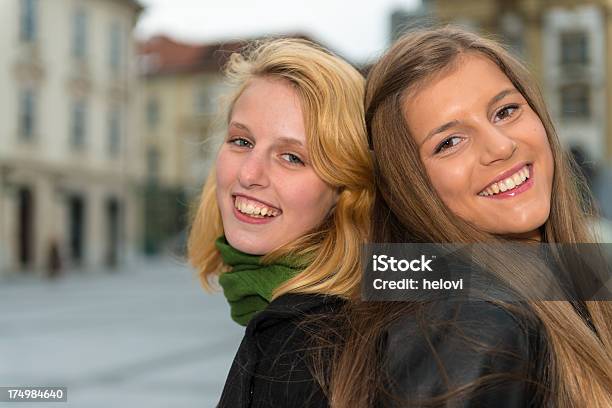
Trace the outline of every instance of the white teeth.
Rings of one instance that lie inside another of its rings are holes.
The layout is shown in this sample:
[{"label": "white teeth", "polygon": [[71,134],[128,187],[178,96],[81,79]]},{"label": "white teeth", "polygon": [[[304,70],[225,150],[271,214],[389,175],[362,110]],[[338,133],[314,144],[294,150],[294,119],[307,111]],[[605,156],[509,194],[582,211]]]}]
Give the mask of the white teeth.
[{"label": "white teeth", "polygon": [[235,198],[234,205],[236,209],[243,213],[251,216],[257,218],[272,217],[277,216],[279,212],[271,208],[265,206],[261,203],[249,200],[243,197],[237,196]]},{"label": "white teeth", "polygon": [[501,181],[492,184],[481,192],[479,195],[484,196],[489,196],[493,195],[510,190],[520,185],[530,178],[529,169],[530,167],[526,166],[511,176]]}]

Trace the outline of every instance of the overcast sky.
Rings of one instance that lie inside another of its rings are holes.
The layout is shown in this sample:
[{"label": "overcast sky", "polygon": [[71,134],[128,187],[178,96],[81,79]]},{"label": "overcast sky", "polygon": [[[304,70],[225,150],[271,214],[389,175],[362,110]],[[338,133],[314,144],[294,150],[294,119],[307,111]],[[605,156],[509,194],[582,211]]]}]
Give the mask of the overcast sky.
[{"label": "overcast sky", "polygon": [[163,33],[183,41],[198,42],[241,39],[269,34],[290,33],[300,32],[309,35],[354,62],[364,62],[375,58],[388,45],[389,37],[391,12],[396,9],[414,9],[421,0],[303,0],[299,1],[265,0],[139,0],[146,8],[137,26],[137,34],[139,38],[146,38],[154,34]]}]

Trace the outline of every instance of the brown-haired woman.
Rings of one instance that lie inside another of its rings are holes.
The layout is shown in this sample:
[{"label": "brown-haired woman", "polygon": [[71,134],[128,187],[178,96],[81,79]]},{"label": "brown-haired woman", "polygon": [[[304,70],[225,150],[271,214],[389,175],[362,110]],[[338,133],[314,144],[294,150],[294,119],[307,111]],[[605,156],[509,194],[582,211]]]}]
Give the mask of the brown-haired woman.
[{"label": "brown-haired woman", "polygon": [[[577,177],[562,150],[539,90],[524,67],[498,44],[456,27],[412,31],[399,39],[371,70],[366,85],[366,121],[374,157],[377,195],[372,224],[374,242],[472,243],[477,242],[498,243],[540,241],[546,243],[575,243],[594,242],[587,225],[590,208],[576,184]],[[336,367],[331,387],[331,404],[338,407],[401,406],[521,407],[528,406],[581,407],[612,407],[612,309],[609,302],[530,301],[511,305],[500,302],[469,302],[457,308],[452,304],[394,303],[362,303],[354,305],[351,315],[351,333]],[[520,283],[505,275],[505,265],[488,271],[503,278],[511,288],[520,290]]]}]

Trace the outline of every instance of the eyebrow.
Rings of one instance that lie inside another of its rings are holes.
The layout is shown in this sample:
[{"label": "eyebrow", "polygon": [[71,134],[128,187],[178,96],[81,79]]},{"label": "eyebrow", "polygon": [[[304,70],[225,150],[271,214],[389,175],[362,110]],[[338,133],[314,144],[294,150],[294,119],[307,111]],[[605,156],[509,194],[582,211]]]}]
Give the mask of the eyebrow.
[{"label": "eyebrow", "polygon": [[495,104],[510,94],[516,93],[520,93],[514,88],[510,88],[504,90],[500,92],[495,96],[491,99],[487,106],[487,111]]},{"label": "eyebrow", "polygon": [[251,133],[249,128],[245,125],[241,123],[233,121],[229,123],[228,127],[234,126],[241,129],[246,131],[250,133]]},{"label": "eyebrow", "polygon": [[302,147],[304,146],[302,142],[299,140],[294,138],[286,137],[279,137],[277,140],[278,142],[290,145],[295,145],[297,146]]},{"label": "eyebrow", "polygon": [[[296,145],[294,146],[304,147],[303,143],[299,140],[295,138],[287,137],[281,137],[277,138],[277,143],[281,144]],[[250,133],[252,133],[249,128],[245,125],[241,123],[237,122],[230,122],[229,127],[234,126],[238,128],[246,131]]]},{"label": "eyebrow", "polygon": [[441,133],[455,126],[459,125],[460,122],[458,120],[455,120],[448,122],[434,129],[428,133],[421,144],[422,145],[426,143],[430,138],[439,133]]},{"label": "eyebrow", "polygon": [[[423,144],[433,136],[437,134],[441,133],[451,128],[460,124],[459,120],[453,120],[442,125],[434,129],[428,133],[421,144]],[[504,90],[500,92],[491,99],[487,105],[487,112],[495,104],[510,94],[517,93],[519,92],[514,88],[510,88]]]}]

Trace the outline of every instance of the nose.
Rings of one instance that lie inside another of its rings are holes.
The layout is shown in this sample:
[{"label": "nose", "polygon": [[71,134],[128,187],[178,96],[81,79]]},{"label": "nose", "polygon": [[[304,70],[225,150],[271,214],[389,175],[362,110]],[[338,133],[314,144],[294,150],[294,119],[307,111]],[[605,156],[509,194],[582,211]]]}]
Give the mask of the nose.
[{"label": "nose", "polygon": [[238,180],[241,186],[248,189],[259,187],[264,187],[268,185],[268,176],[267,165],[264,157],[254,150],[253,150],[244,156],[244,159],[240,165],[240,168],[238,174]]},{"label": "nose", "polygon": [[488,126],[480,131],[479,139],[482,141],[482,148],[481,163],[484,165],[488,165],[500,161],[504,161],[510,159],[514,154],[518,146],[515,140],[502,129],[490,123]]}]

